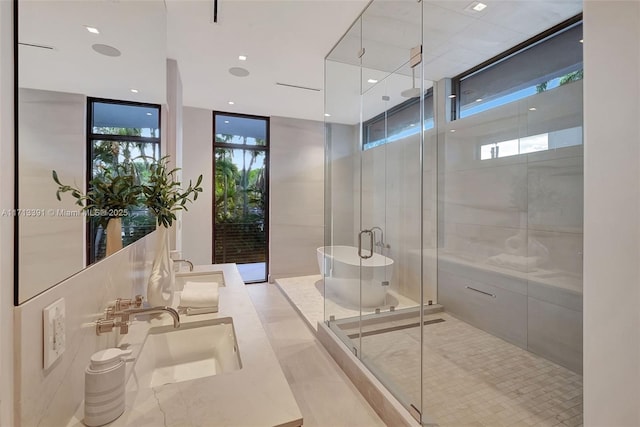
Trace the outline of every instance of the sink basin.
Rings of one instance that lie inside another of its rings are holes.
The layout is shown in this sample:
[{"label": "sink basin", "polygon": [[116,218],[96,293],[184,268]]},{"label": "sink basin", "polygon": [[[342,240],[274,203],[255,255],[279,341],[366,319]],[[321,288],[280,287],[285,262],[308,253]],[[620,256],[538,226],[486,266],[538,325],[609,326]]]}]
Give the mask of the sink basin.
[{"label": "sink basin", "polygon": [[155,387],[170,383],[174,383],[207,377],[241,369],[241,362],[234,330],[232,317],[197,322],[183,323],[177,330],[171,325],[151,328],[135,364],[134,373],[139,387]]},{"label": "sink basin", "polygon": [[224,280],[224,276],[222,271],[207,272],[197,271],[189,271],[185,272],[176,272],[175,276],[176,290],[183,290],[185,282],[217,282],[221,286],[225,286]]}]

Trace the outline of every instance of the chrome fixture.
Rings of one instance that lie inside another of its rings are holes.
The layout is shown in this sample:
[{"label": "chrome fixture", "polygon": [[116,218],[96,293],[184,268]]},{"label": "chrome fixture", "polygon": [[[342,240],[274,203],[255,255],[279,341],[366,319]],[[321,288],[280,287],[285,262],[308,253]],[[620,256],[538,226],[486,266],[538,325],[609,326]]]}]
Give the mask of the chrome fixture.
[{"label": "chrome fixture", "polygon": [[384,233],[382,229],[380,227],[376,226],[371,228],[371,232],[374,232],[374,236],[375,234],[375,230],[379,230],[380,232],[380,238],[379,240],[375,240],[375,246],[380,248],[381,254],[383,249],[389,249],[390,247],[391,246],[384,242]]},{"label": "chrome fixture", "polygon": [[145,308],[141,307],[142,303],[142,298],[139,294],[134,300],[124,299],[117,299],[115,303],[108,306],[105,311],[105,317],[96,321],[96,334],[99,335],[106,332],[110,332],[115,328],[120,328],[120,334],[127,334],[131,316],[135,316],[143,314],[152,314],[169,313],[173,319],[174,328],[180,327],[180,320],[178,312],[174,309],[170,307],[163,306]]},{"label": "chrome fixture", "polygon": [[142,305],[143,299],[142,295],[138,295],[133,299],[127,299],[117,298],[113,305],[114,311],[121,311],[133,307],[141,307]]},{"label": "chrome fixture", "polygon": [[[374,251],[374,232],[371,230],[363,230],[359,232],[358,237],[358,253],[359,257],[363,259],[367,259],[373,257]],[[362,236],[365,234],[369,234],[370,240],[370,254],[368,255],[364,255],[362,249]]]},{"label": "chrome fixture", "polygon": [[174,263],[183,262],[188,264],[189,266],[189,271],[193,271],[194,267],[193,263],[191,261],[184,259],[176,259],[178,260],[174,260],[173,259]]}]

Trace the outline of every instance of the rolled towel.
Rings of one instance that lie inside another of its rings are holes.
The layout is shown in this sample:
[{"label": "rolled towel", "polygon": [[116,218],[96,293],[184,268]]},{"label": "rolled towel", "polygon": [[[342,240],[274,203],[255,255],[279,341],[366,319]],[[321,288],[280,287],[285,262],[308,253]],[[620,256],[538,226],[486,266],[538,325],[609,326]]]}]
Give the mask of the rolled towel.
[{"label": "rolled towel", "polygon": [[205,314],[218,312],[218,308],[217,306],[215,307],[209,307],[197,308],[189,307],[185,308],[185,311],[187,315],[192,315]]},{"label": "rolled towel", "polygon": [[181,295],[180,307],[203,308],[218,307],[219,291],[218,289],[219,285],[217,282],[186,282]]}]

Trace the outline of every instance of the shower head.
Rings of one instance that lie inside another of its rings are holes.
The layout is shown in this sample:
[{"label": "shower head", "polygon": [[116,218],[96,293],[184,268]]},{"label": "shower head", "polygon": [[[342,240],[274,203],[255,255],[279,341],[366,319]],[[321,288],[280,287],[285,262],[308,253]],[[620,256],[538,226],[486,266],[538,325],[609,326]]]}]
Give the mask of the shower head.
[{"label": "shower head", "polygon": [[421,94],[421,89],[415,87],[415,68],[412,67],[412,88],[408,89],[405,90],[401,92],[401,96],[406,98],[410,98],[419,97]]},{"label": "shower head", "polygon": [[401,92],[401,96],[406,98],[410,98],[419,97],[421,93],[421,92],[420,88],[418,88],[412,87],[414,88],[407,89]]}]

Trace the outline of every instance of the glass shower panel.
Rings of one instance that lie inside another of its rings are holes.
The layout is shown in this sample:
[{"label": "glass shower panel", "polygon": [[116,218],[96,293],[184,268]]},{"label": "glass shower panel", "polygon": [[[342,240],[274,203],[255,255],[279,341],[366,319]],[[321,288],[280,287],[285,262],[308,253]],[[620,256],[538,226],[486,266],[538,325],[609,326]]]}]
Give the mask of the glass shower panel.
[{"label": "glass shower panel", "polygon": [[[542,90],[528,97],[452,121],[436,120],[439,138],[438,192],[439,202],[438,301],[444,310],[425,317],[441,319],[440,323],[425,325],[423,333],[423,410],[440,425],[451,426],[478,422],[490,425],[510,425],[521,420],[541,422],[539,406],[544,405],[550,420],[576,419],[581,416],[582,382],[581,376],[582,318],[581,273],[582,259],[582,81],[575,81],[548,91]],[[487,406],[499,401],[502,409],[487,412]],[[564,396],[558,400],[548,400],[549,395]]]},{"label": "glass shower panel", "polygon": [[323,281],[319,284],[324,297],[324,308],[323,319],[350,350],[357,354],[359,343],[351,340],[339,325],[354,326],[356,333],[360,332],[358,320],[360,316],[359,259],[357,252],[357,238],[359,230],[359,175],[360,153],[359,142],[360,136],[361,76],[359,52],[361,47],[361,23],[358,19],[325,59],[325,244],[318,252],[318,262]]},{"label": "glass shower panel", "polygon": [[361,269],[362,309],[362,333],[360,337],[360,358],[365,365],[415,417],[420,404],[420,335],[421,241],[420,237],[421,223],[421,97],[402,96],[416,84],[412,81],[410,64],[406,64],[367,90],[363,95],[363,144],[370,146],[361,152],[361,229],[374,231],[374,258],[363,260]]},{"label": "glass shower panel", "polygon": [[[526,255],[529,265],[527,276],[527,348],[566,368],[571,380],[564,385],[576,395],[576,400],[564,402],[565,408],[574,411],[581,403],[582,342],[582,264],[583,224],[583,197],[582,80],[562,84],[554,89],[542,92],[520,104],[520,111],[526,126],[520,140],[521,147],[529,150],[527,156],[527,230]],[[534,150],[522,145],[532,139],[535,143]]]},{"label": "glass shower panel", "polygon": [[421,159],[423,89],[421,83],[421,65],[418,55],[411,64],[412,50],[418,53],[421,42],[421,3],[413,1],[372,2],[362,15],[362,140],[360,174],[360,230],[371,230],[374,244],[372,258],[361,260],[360,280],[362,299],[361,313],[360,358],[364,364],[415,418],[420,419],[420,365],[421,243],[422,208],[421,201],[422,168]]}]

